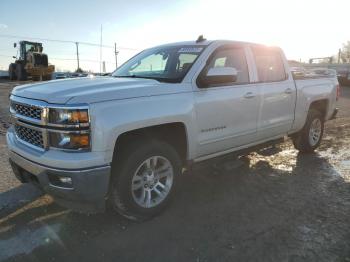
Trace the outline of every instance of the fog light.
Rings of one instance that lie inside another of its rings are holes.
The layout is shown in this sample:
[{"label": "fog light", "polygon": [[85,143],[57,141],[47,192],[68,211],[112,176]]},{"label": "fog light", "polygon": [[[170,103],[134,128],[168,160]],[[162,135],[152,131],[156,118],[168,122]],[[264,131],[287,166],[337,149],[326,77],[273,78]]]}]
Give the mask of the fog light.
[{"label": "fog light", "polygon": [[73,188],[73,184],[72,179],[73,178],[65,176],[61,176],[54,174],[48,174],[48,177],[51,185],[58,187],[66,188],[70,189]]},{"label": "fog light", "polygon": [[64,183],[72,185],[72,179],[69,177],[59,177],[59,180],[63,183]]}]

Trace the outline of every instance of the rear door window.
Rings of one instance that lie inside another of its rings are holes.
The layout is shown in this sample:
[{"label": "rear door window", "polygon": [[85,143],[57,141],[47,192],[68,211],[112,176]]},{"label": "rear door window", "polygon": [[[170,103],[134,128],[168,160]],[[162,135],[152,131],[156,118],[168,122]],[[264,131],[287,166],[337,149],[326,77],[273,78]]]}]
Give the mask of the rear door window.
[{"label": "rear door window", "polygon": [[282,81],[286,80],[287,75],[285,70],[282,57],[279,51],[274,49],[266,48],[257,48],[252,48],[256,64],[258,74],[259,82],[273,82]]}]

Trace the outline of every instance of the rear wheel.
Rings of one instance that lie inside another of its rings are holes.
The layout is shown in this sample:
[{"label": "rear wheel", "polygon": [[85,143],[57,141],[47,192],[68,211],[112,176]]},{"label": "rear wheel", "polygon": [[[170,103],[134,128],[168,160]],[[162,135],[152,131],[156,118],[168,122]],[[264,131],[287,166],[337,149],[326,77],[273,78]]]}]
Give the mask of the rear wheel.
[{"label": "rear wheel", "polygon": [[181,161],[175,149],[170,145],[164,142],[155,140],[139,142],[129,146],[124,152],[121,152],[122,156],[114,160],[112,171],[112,184],[110,196],[110,200],[112,205],[117,212],[130,219],[140,221],[148,219],[160,213],[168,204],[173,194],[176,183],[177,177],[181,172]]},{"label": "rear wheel", "polygon": [[40,81],[40,76],[32,76],[32,80],[35,81]]},{"label": "rear wheel", "polygon": [[313,152],[317,148],[318,148],[321,142],[324,130],[324,122],[323,115],[319,111],[311,109],[308,114],[305,126],[298,134],[293,137],[293,143],[296,149],[303,153],[309,153]]},{"label": "rear wheel", "polygon": [[26,81],[27,79],[27,73],[22,64],[17,64],[16,66],[16,70],[17,80],[22,81]]},{"label": "rear wheel", "polygon": [[46,75],[45,75],[41,78],[45,81],[53,80],[52,79],[52,75],[50,74]]}]

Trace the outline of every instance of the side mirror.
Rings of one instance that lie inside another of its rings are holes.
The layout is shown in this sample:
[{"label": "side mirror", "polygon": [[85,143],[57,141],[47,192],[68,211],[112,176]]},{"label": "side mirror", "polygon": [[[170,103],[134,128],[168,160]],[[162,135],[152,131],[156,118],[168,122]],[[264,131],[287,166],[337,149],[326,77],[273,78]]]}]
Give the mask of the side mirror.
[{"label": "side mirror", "polygon": [[17,47],[17,43],[15,43],[13,45],[15,49]]},{"label": "side mirror", "polygon": [[206,75],[202,77],[200,81],[202,85],[206,87],[212,85],[228,84],[236,82],[237,80],[238,71],[234,68],[230,67],[215,67],[209,69]]},{"label": "side mirror", "polygon": [[18,57],[15,56],[11,56],[15,59]]}]

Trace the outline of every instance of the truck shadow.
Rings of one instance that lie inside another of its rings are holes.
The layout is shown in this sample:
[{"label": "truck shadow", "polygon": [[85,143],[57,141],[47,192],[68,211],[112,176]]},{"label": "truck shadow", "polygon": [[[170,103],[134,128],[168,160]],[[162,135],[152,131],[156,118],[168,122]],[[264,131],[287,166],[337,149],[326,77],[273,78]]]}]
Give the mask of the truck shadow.
[{"label": "truck shadow", "polygon": [[25,206],[29,203],[36,200],[37,199],[43,195],[43,192],[38,188],[31,184],[21,184],[21,185],[10,190],[2,193],[0,193],[0,219],[8,215]]},{"label": "truck shadow", "polygon": [[[0,220],[0,251],[0,260],[15,259],[19,261],[45,261],[50,259],[72,261],[79,259],[94,261],[98,259],[111,260],[117,256],[122,261],[149,260],[162,262],[165,255],[169,261],[193,260],[199,258],[209,261],[217,260],[218,255],[224,261],[266,260],[271,261],[293,260],[312,261],[319,257],[323,256],[330,261],[334,256],[344,258],[350,254],[350,248],[345,244],[350,242],[350,231],[347,220],[350,213],[349,185],[327,160],[317,154],[301,155],[291,150],[285,150],[274,156],[267,156],[254,153],[242,159],[242,166],[234,168],[205,167],[179,179],[179,185],[174,202],[163,214],[149,221],[141,223],[130,222],[111,212],[89,216],[75,213],[60,207],[50,200],[43,204],[40,199],[8,215]],[[153,257],[155,246],[160,257]]]}]

